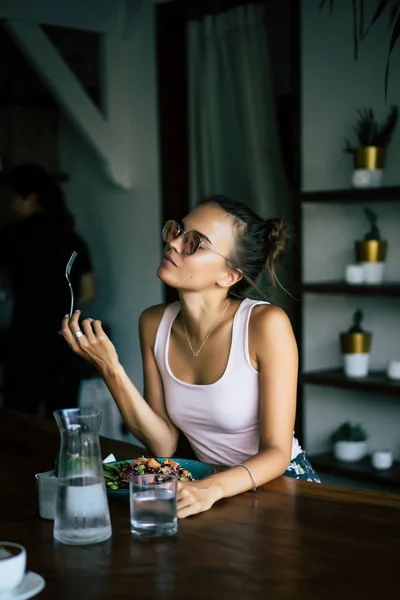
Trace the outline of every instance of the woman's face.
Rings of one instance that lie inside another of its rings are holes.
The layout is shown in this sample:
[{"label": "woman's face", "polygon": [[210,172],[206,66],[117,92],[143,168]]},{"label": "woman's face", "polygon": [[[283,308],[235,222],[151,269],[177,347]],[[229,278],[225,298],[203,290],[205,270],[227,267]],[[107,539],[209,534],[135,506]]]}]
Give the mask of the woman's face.
[{"label": "woman's face", "polygon": [[[191,291],[199,291],[215,289],[216,286],[229,287],[237,280],[238,274],[224,257],[201,245],[193,255],[184,255],[182,251],[183,241],[182,233],[178,238],[165,245],[164,252],[164,257],[157,271],[157,276],[166,284],[175,288]],[[215,251],[229,258],[233,257],[234,241],[234,230],[231,217],[216,205],[212,204],[204,204],[191,211],[182,224],[185,231],[194,230],[201,234],[201,239]]]}]

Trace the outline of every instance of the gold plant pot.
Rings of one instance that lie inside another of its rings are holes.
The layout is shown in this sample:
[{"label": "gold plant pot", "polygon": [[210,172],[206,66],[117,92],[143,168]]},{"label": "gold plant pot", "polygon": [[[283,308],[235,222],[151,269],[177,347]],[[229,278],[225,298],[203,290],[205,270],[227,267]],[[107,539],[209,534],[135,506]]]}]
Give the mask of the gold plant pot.
[{"label": "gold plant pot", "polygon": [[341,349],[343,354],[365,354],[370,352],[372,338],[372,334],[366,332],[364,333],[341,333],[340,335]]},{"label": "gold plant pot", "polygon": [[356,241],[355,246],[356,260],[361,263],[368,262],[384,262],[386,257],[387,247],[387,241],[371,240],[364,240],[362,241]]},{"label": "gold plant pot", "polygon": [[353,153],[354,161],[354,169],[367,169],[372,170],[383,169],[384,167],[386,155],[386,148],[384,147],[366,146],[368,147],[364,147],[356,148]]}]

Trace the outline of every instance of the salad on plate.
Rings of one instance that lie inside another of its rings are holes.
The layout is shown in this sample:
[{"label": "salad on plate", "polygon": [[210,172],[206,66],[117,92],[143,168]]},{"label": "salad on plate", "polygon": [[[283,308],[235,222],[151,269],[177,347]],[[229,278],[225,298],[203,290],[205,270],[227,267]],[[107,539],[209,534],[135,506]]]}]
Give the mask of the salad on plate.
[{"label": "salad on plate", "polygon": [[107,488],[113,491],[129,489],[129,481],[133,476],[137,476],[150,474],[155,475],[167,475],[176,476],[179,481],[194,481],[192,474],[187,469],[183,468],[179,462],[169,458],[160,459],[140,457],[127,461],[121,461],[114,463],[109,463],[103,465]]}]

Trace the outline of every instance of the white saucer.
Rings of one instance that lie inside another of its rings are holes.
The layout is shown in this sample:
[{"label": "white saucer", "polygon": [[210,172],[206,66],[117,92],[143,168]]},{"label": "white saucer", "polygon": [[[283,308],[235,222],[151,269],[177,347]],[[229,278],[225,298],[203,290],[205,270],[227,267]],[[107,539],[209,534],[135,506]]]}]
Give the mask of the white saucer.
[{"label": "white saucer", "polygon": [[0,593],[0,600],[25,600],[34,596],[43,590],[46,584],[44,578],[40,575],[32,571],[28,571],[19,585],[10,592]]}]

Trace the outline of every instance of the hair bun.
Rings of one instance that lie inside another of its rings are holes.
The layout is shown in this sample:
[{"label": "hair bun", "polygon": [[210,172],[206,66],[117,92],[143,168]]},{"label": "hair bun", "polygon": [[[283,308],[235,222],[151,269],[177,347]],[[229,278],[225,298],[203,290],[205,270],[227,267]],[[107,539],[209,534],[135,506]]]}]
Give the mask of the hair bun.
[{"label": "hair bun", "polygon": [[288,242],[290,238],[289,228],[285,222],[278,218],[271,218],[264,221],[266,240],[266,257],[265,264],[271,278],[272,282],[276,279],[274,265],[284,254],[287,248]]}]

